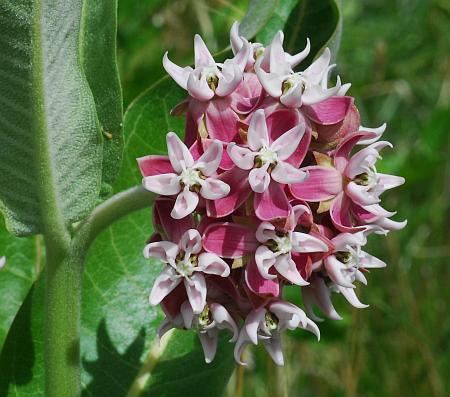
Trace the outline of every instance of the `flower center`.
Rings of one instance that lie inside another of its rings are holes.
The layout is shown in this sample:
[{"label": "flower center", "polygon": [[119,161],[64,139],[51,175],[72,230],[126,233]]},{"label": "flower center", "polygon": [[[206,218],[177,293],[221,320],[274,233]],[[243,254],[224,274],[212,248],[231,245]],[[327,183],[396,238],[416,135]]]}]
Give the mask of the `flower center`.
[{"label": "flower center", "polygon": [[208,304],[206,304],[203,310],[199,315],[198,320],[198,325],[200,329],[202,329],[206,327],[212,323],[212,314],[210,308]]},{"label": "flower center", "polygon": [[283,94],[286,94],[291,88],[295,87],[301,90],[302,95],[306,88],[307,84],[307,83],[306,79],[301,76],[301,73],[294,73],[289,77],[283,81],[282,86],[282,90]]},{"label": "flower center", "polygon": [[282,254],[285,254],[291,252],[292,248],[292,243],[290,235],[288,233],[278,232],[277,232],[275,238],[267,241],[266,245],[270,250],[274,252],[278,252]]},{"label": "flower center", "polygon": [[268,311],[267,311],[265,315],[265,324],[269,331],[273,331],[277,329],[279,323],[279,319],[272,313]]},{"label": "flower center", "polygon": [[189,187],[191,191],[198,191],[201,187],[202,181],[204,177],[203,176],[201,172],[195,169],[191,168],[185,168],[187,169],[183,169],[180,175],[180,182],[182,186],[182,187],[187,186]]},{"label": "flower center", "polygon": [[186,257],[185,252],[181,251],[180,252],[177,257],[175,262],[176,264],[176,269],[179,274],[184,277],[190,277],[194,272],[195,267],[198,265],[198,259],[196,255],[191,255],[188,257]]},{"label": "flower center", "polygon": [[219,82],[218,71],[217,67],[209,66],[211,67],[204,67],[201,73],[205,78],[209,88],[215,92]]}]

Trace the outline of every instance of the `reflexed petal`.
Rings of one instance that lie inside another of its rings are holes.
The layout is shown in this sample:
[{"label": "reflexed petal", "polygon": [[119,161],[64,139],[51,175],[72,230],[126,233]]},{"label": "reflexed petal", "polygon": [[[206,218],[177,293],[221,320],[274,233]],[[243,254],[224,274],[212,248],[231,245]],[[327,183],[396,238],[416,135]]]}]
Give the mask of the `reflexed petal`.
[{"label": "reflexed petal", "polygon": [[169,158],[173,168],[177,173],[181,173],[184,168],[192,167],[194,163],[194,159],[186,146],[177,135],[173,132],[169,132],[166,137]]},{"label": "reflexed petal", "polygon": [[377,194],[371,191],[368,187],[357,184],[353,181],[350,181],[345,188],[345,192],[350,199],[355,203],[359,205],[364,206],[375,204],[381,201]]},{"label": "reflexed petal", "polygon": [[273,297],[278,297],[280,293],[279,283],[277,279],[267,279],[262,276],[261,275],[257,267],[255,260],[252,258],[245,268],[245,280],[248,287],[252,292],[259,295],[263,295]]},{"label": "reflexed petal", "polygon": [[324,261],[325,268],[327,272],[327,274],[334,283],[340,286],[347,288],[355,288],[355,286],[343,276],[342,272],[345,268],[345,265],[337,259],[334,255],[329,255]]},{"label": "reflexed petal", "polygon": [[187,87],[187,81],[190,74],[193,70],[190,66],[182,68],[170,61],[168,57],[168,53],[166,51],[163,58],[163,66],[166,71],[173,79],[176,83],[184,89],[188,88]]},{"label": "reflexed petal", "polygon": [[211,142],[211,143],[204,152],[195,163],[195,168],[201,171],[204,176],[209,176],[215,173],[220,163],[222,158],[223,146],[220,141],[215,140]]},{"label": "reflexed petal", "polygon": [[230,186],[224,182],[218,179],[214,178],[207,178],[203,183],[200,191],[200,195],[206,199],[210,200],[214,200],[219,199],[225,197],[229,194],[230,190]]},{"label": "reflexed petal", "polygon": [[270,164],[266,162],[262,167],[258,168],[253,168],[250,172],[248,177],[249,183],[253,191],[257,193],[262,193],[266,191],[269,185],[271,179],[269,174],[267,170]]},{"label": "reflexed petal", "polygon": [[386,263],[384,262],[372,255],[367,253],[368,252],[361,251],[360,256],[360,265],[365,268],[382,268],[386,267]]},{"label": "reflexed petal", "polygon": [[179,245],[181,250],[188,254],[197,254],[201,251],[202,247],[202,238],[199,233],[196,229],[188,229],[183,235],[180,241]]},{"label": "reflexed petal", "polygon": [[384,190],[386,190],[394,188],[404,184],[406,180],[402,177],[398,176],[379,173],[377,171],[377,174],[378,184],[382,186]]},{"label": "reflexed petal", "polygon": [[385,147],[391,147],[392,149],[392,144],[386,141],[379,141],[361,150],[352,156],[350,160],[345,169],[345,174],[351,179],[355,178],[359,174],[366,172],[372,167],[373,167],[377,160],[380,158],[379,151]]},{"label": "reflexed petal", "polygon": [[201,313],[206,303],[206,292],[207,294],[206,284],[204,276],[201,273],[195,272],[189,279],[185,278],[184,282],[188,298],[194,313],[197,314]]},{"label": "reflexed petal", "polygon": [[213,66],[216,64],[211,54],[203,40],[200,35],[196,34],[194,38],[194,45],[195,63],[195,67]]},{"label": "reflexed petal", "polygon": [[359,232],[355,233],[341,233],[334,237],[331,241],[334,246],[336,251],[347,251],[349,246],[362,246],[366,244],[367,240],[363,232]]},{"label": "reflexed petal", "polygon": [[256,231],[256,238],[259,242],[264,244],[265,243],[271,239],[274,239],[276,236],[276,230],[275,226],[271,223],[267,222],[262,222],[258,227]]},{"label": "reflexed petal", "polygon": [[280,218],[288,218],[291,208],[291,207],[283,188],[277,182],[271,181],[268,188],[261,194],[255,194],[254,203],[255,212],[258,218],[263,221],[268,221]]},{"label": "reflexed petal", "polygon": [[208,133],[210,138],[219,140],[220,141],[226,143],[236,140],[238,133],[238,128],[239,116],[235,113],[231,107],[232,101],[230,97],[224,98],[217,97],[209,102],[205,114],[205,120]]},{"label": "reflexed petal", "polygon": [[167,266],[156,279],[150,294],[149,301],[152,306],[158,305],[181,281],[183,279],[175,277],[175,272],[173,268]]},{"label": "reflexed petal", "polygon": [[329,49],[330,48],[326,48],[320,56],[302,73],[306,77],[310,84],[319,84],[322,80],[323,77],[327,71],[328,66],[330,62],[331,57],[331,53]]},{"label": "reflexed petal", "polygon": [[241,169],[248,170],[252,169],[254,165],[255,158],[257,155],[257,153],[252,151],[247,148],[239,146],[236,143],[232,142],[227,146],[227,151],[229,156],[235,165]]},{"label": "reflexed petal", "polygon": [[249,125],[247,137],[249,148],[256,152],[264,146],[267,147],[269,146],[269,139],[266,121],[265,118],[265,113],[263,109],[259,109],[253,114]]},{"label": "reflexed petal", "polygon": [[287,160],[296,150],[305,132],[305,124],[301,123],[296,126],[283,134],[278,138],[270,145],[270,149],[276,152],[280,160]]},{"label": "reflexed petal", "polygon": [[254,230],[239,224],[225,222],[212,224],[206,228],[203,238],[203,245],[205,250],[225,258],[238,258],[254,252],[259,244],[255,237],[255,233]]},{"label": "reflexed petal", "polygon": [[218,335],[217,330],[209,330],[206,332],[201,332],[198,334],[204,353],[206,363],[211,363],[216,355],[218,339]]},{"label": "reflexed petal", "polygon": [[260,82],[264,89],[271,97],[275,98],[279,98],[282,94],[282,84],[285,76],[280,76],[274,73],[267,73],[262,69],[261,64],[263,57],[262,57],[255,62],[254,68]]},{"label": "reflexed petal", "polygon": [[246,329],[241,329],[238,339],[235,344],[234,351],[234,358],[237,363],[243,366],[247,366],[247,363],[242,361],[241,357],[247,345],[251,343],[251,342],[245,330]]},{"label": "reflexed petal", "polygon": [[199,198],[197,193],[190,191],[188,187],[185,187],[183,191],[179,193],[177,197],[172,211],[171,216],[176,219],[180,219],[192,213],[196,208],[198,204]]},{"label": "reflexed petal", "polygon": [[175,173],[169,159],[167,156],[152,155],[141,157],[136,159],[142,175],[143,177],[156,175],[163,174],[168,174]]},{"label": "reflexed petal", "polygon": [[360,302],[353,288],[347,288],[339,286],[338,287],[339,291],[340,291],[351,305],[357,308],[366,308],[370,306]]},{"label": "reflexed petal", "polygon": [[316,304],[325,315],[329,318],[333,320],[341,320],[342,318],[337,312],[334,307],[331,301],[331,292],[327,285],[322,277],[315,277],[313,282],[311,281],[310,285],[302,288],[303,300],[308,316],[317,321],[322,320],[314,315],[312,308],[312,303]]},{"label": "reflexed petal", "polygon": [[290,65],[293,68],[299,64],[309,55],[310,49],[310,42],[309,38],[305,39],[307,40],[305,48],[301,52],[294,55],[291,55],[287,53],[285,53],[285,57],[287,61]]},{"label": "reflexed petal", "polygon": [[181,189],[179,178],[178,174],[159,174],[161,175],[146,176],[143,180],[143,185],[145,189],[157,194],[166,195],[173,195],[179,193]]},{"label": "reflexed petal", "polygon": [[280,366],[284,366],[284,361],[282,349],[280,336],[278,335],[273,335],[272,337],[263,341],[264,347],[275,363],[276,365]]},{"label": "reflexed petal", "polygon": [[308,176],[303,182],[291,185],[290,189],[294,197],[307,201],[316,202],[329,200],[333,198],[343,190],[343,179],[341,173],[334,168],[319,166],[310,166],[302,168],[302,170],[308,173]]},{"label": "reflexed petal", "polygon": [[223,277],[227,277],[230,273],[230,269],[228,264],[222,259],[216,255],[212,253],[203,253],[198,257],[199,263],[198,269],[204,273],[217,275]]},{"label": "reflexed petal", "polygon": [[255,255],[255,260],[258,270],[262,277],[269,279],[276,279],[276,275],[270,274],[269,271],[271,267],[275,265],[277,258],[277,254],[271,251],[268,247],[262,245],[257,248]]},{"label": "reflexed petal", "polygon": [[339,91],[340,87],[340,80],[338,76],[338,80],[336,86],[325,90],[319,85],[313,85],[306,88],[302,96],[302,101],[304,105],[313,105],[323,101],[335,95]]},{"label": "reflexed petal", "polygon": [[275,267],[279,274],[292,283],[300,286],[304,286],[310,284],[304,280],[297,269],[295,262],[291,259],[289,254],[285,254],[277,257],[274,267]]},{"label": "reflexed petal", "polygon": [[226,329],[232,332],[232,337],[229,342],[235,342],[238,337],[239,330],[233,318],[227,310],[221,305],[217,303],[211,303],[210,307],[213,319],[218,329]]},{"label": "reflexed petal", "polygon": [[290,184],[303,182],[308,177],[307,173],[297,168],[286,162],[279,161],[275,167],[272,172],[271,176],[276,182],[284,184]]},{"label": "reflexed petal", "polygon": [[328,246],[324,242],[317,238],[305,233],[293,232],[292,235],[292,250],[295,252],[328,252]]},{"label": "reflexed petal", "polygon": [[158,259],[166,263],[170,263],[174,261],[179,252],[179,249],[177,244],[167,241],[159,241],[157,242],[153,242],[146,245],[143,253],[145,258],[150,258],[150,257]]}]

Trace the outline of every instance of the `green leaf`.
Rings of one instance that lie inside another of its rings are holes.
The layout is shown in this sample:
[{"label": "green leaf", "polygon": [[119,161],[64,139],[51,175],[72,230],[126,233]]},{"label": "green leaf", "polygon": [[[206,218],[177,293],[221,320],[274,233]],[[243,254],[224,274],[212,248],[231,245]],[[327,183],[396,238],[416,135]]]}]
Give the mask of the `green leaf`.
[{"label": "green leaf", "polygon": [[[81,341],[83,396],[108,397],[124,397],[151,396],[168,397],[180,395],[201,397],[220,396],[234,367],[231,345],[227,343],[225,333],[220,343],[216,359],[211,365],[205,364],[202,349],[195,332],[177,331],[164,337],[160,347],[155,337],[156,330],[162,318],[161,310],[148,306],[148,295],[154,280],[163,267],[160,263],[143,259],[142,252],[145,242],[152,233],[150,209],[137,212],[117,222],[102,233],[92,246],[88,256],[85,270],[82,308]],[[140,183],[141,177],[134,158],[151,153],[165,153],[165,134],[171,130],[180,133],[184,128],[184,118],[169,117],[169,110],[187,95],[166,77],[134,101],[125,115],[124,128],[126,147],[123,166],[115,185],[117,191]],[[42,342],[43,280],[40,280],[15,320],[0,359],[0,395],[28,396],[39,395],[43,389]]]},{"label": "green leaf", "polygon": [[268,22],[273,14],[276,10],[278,4],[278,0],[251,0],[247,11],[245,15],[240,24],[239,33],[248,39],[255,37],[264,27]]},{"label": "green leaf", "polygon": [[299,0],[281,0],[276,8],[270,18],[262,29],[258,33],[256,36],[256,41],[262,43],[265,47],[270,43],[274,36],[279,30],[283,30],[285,26],[286,22],[294,7],[295,7]]},{"label": "green leaf", "polygon": [[29,235],[57,225],[61,227],[80,220],[90,212],[98,196],[101,181],[102,143],[93,96],[81,66],[78,43],[81,17],[82,0],[69,1],[59,0],[5,0],[0,3],[0,23],[2,56],[0,62],[0,208],[6,219],[8,229],[18,235]]},{"label": "green leaf", "polygon": [[102,1],[92,0],[84,0],[83,7],[83,15],[80,42],[80,48],[84,71],[95,100],[97,114],[104,137],[103,150],[102,181],[107,184],[111,184],[115,179],[119,171],[122,158],[123,147],[122,120],[123,109],[122,100],[122,93],[116,58],[117,12],[117,0]]},{"label": "green leaf", "polygon": [[311,43],[311,50],[309,56],[303,61],[301,65],[309,65],[312,61],[325,47],[329,46],[335,58],[338,50],[342,27],[341,0],[300,0],[297,5],[292,11],[286,23],[284,32],[285,34],[285,50],[290,53],[295,53],[305,48],[306,40],[309,36]]},{"label": "green leaf", "polygon": [[8,233],[3,224],[0,224],[0,256],[6,256],[6,264],[4,268],[0,269],[0,293],[2,297],[2,302],[0,306],[0,351],[13,321],[23,302],[43,266],[44,260],[42,256],[43,247],[42,238],[37,236],[26,238],[17,238]]}]

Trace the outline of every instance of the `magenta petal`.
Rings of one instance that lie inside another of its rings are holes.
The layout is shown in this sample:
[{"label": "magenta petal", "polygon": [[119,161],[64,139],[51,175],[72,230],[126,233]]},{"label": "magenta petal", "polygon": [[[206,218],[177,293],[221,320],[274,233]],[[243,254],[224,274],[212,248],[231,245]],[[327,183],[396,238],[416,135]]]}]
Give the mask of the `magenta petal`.
[{"label": "magenta petal", "polygon": [[192,216],[188,216],[181,219],[175,219],[170,216],[170,212],[171,212],[174,205],[174,200],[167,198],[159,198],[155,201],[154,210],[154,218],[158,219],[167,237],[170,241],[177,242],[180,240],[182,235],[188,230],[194,228],[194,221]]},{"label": "magenta petal", "polygon": [[260,220],[267,221],[273,220],[279,218],[288,218],[291,208],[291,207],[284,191],[280,184],[273,181],[271,181],[267,189],[262,193],[256,193],[254,197],[254,206],[256,215]]},{"label": "magenta petal", "polygon": [[138,163],[141,173],[144,177],[149,176],[164,174],[175,173],[169,159],[167,156],[157,155],[149,155],[142,157],[136,159]]},{"label": "magenta petal", "polygon": [[231,189],[229,194],[224,198],[216,200],[208,200],[206,205],[208,216],[215,218],[223,217],[229,215],[241,205],[242,205],[251,193],[251,188],[248,182],[248,171],[242,170],[236,167],[235,167],[230,170],[226,171],[219,176],[218,179],[228,184]]},{"label": "magenta petal", "polygon": [[330,209],[330,213],[331,219],[335,227],[342,232],[352,232],[359,231],[364,229],[364,227],[357,227],[353,226],[350,208],[351,202],[344,193],[340,193],[335,199],[332,204]]},{"label": "magenta petal", "polygon": [[309,173],[308,177],[304,182],[293,184],[290,187],[292,194],[298,199],[314,202],[318,202],[331,199],[341,192],[343,188],[343,179],[341,173],[334,168],[319,166],[309,166],[301,169]]},{"label": "magenta petal", "polygon": [[205,250],[225,258],[238,258],[254,252],[259,244],[255,236],[255,231],[243,225],[226,222],[213,224],[207,227],[204,233],[203,240],[203,245]]},{"label": "magenta petal", "polygon": [[217,139],[223,142],[230,142],[235,140],[238,133],[238,128],[239,116],[230,108],[231,98],[215,98],[210,101],[205,113],[206,119],[206,125],[210,138]]},{"label": "magenta petal", "polygon": [[245,271],[245,277],[246,283],[249,289],[254,293],[260,295],[267,295],[273,297],[278,297],[280,292],[279,283],[276,279],[266,279],[261,276],[254,259],[252,259],[247,265]]},{"label": "magenta petal", "polygon": [[316,123],[323,125],[335,124],[342,121],[346,116],[350,108],[354,101],[352,97],[344,96],[342,97],[332,97],[314,105],[306,106],[302,108],[303,112],[312,120]]},{"label": "magenta petal", "polygon": [[372,138],[376,136],[376,134],[368,132],[359,132],[349,136],[342,141],[337,148],[334,157],[334,164],[337,169],[342,173],[344,172],[349,160],[349,156],[351,151],[356,144],[362,139],[368,139]]}]

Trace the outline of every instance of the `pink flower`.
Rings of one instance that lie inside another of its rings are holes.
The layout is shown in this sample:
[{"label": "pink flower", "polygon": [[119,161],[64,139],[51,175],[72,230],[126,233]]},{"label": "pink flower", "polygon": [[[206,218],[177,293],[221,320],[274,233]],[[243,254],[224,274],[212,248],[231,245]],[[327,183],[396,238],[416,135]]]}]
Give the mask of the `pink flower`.
[{"label": "pink flower", "polygon": [[164,319],[157,331],[158,338],[161,339],[164,334],[173,328],[186,329],[196,329],[204,351],[206,364],[212,362],[216,354],[218,341],[218,335],[220,330],[226,329],[232,332],[232,337],[229,342],[234,342],[237,340],[239,331],[235,321],[225,307],[217,303],[206,304],[200,313],[195,313],[188,300],[181,305],[179,314],[172,318],[168,316]]},{"label": "pink flower", "polygon": [[323,154],[316,155],[316,159],[319,165],[303,167],[303,170],[309,172],[309,178],[302,183],[291,185],[291,192],[296,198],[312,202],[326,202],[330,210],[330,215],[335,226],[342,231],[354,231],[361,230],[365,224],[376,224],[384,231],[405,227],[405,223],[395,222],[387,218],[395,214],[383,209],[379,204],[381,195],[384,191],[397,187],[404,183],[404,178],[377,172],[375,165],[376,161],[380,158],[379,151],[386,146],[392,147],[391,143],[384,141],[378,141],[359,151],[350,158],[350,153],[355,144],[360,140],[373,138],[375,134],[362,132],[350,136],[343,140],[336,150],[333,159]]},{"label": "pink flower", "polygon": [[308,174],[296,168],[286,161],[293,155],[301,140],[305,130],[305,126],[300,124],[286,132],[273,142],[270,142],[266,122],[264,110],[257,110],[253,115],[250,123],[247,136],[248,148],[238,145],[233,142],[229,144],[227,150],[230,158],[238,168],[245,170],[250,170],[248,178],[252,190],[257,193],[262,193],[266,191],[272,178],[276,182],[283,184],[297,183],[303,181]]},{"label": "pink flower", "polygon": [[254,310],[247,315],[235,346],[234,353],[235,360],[242,365],[247,365],[240,359],[245,348],[249,344],[257,345],[260,340],[263,343],[266,350],[277,365],[284,365],[280,334],[286,330],[293,330],[297,328],[301,328],[309,331],[315,334],[318,339],[320,338],[320,333],[318,328],[314,322],[310,320],[302,310],[290,303],[282,301],[275,301],[266,308],[262,307]]},{"label": "pink flower", "polygon": [[168,196],[178,195],[171,213],[172,217],[178,219],[183,218],[193,212],[197,207],[199,200],[199,195],[208,200],[213,200],[224,197],[230,192],[230,187],[222,181],[213,177],[221,161],[223,148],[221,142],[213,141],[206,151],[195,161],[191,153],[174,132],[167,133],[168,158],[171,164],[168,164],[167,158],[162,156],[148,156],[137,160],[144,175],[143,184],[146,189],[155,193]]},{"label": "pink flower", "polygon": [[[328,89],[327,84],[331,54],[328,48],[305,70],[301,72],[294,72],[292,67],[296,64],[301,62],[309,53],[309,42],[304,51],[298,55],[295,62],[283,51],[283,36],[280,31],[274,38],[268,49],[266,50],[264,58],[259,58],[255,63],[255,71],[262,85],[268,94],[272,97],[279,100],[284,106],[292,108],[298,108],[304,105],[310,105],[318,103],[339,93],[341,87],[340,78],[338,77],[336,86]],[[268,71],[264,70],[264,62],[268,60]]]},{"label": "pink flower", "polygon": [[176,83],[186,90],[193,97],[200,101],[208,101],[216,95],[220,97],[225,97],[232,93],[242,81],[244,69],[250,54],[251,48],[247,40],[241,38],[243,44],[241,48],[234,58],[227,60],[223,63],[216,63],[201,37],[195,34],[194,42],[195,64],[194,69],[189,66],[182,68],[170,61],[166,53],[163,59],[163,65],[168,74],[174,79]]},{"label": "pink flower", "polygon": [[202,311],[206,303],[206,289],[205,274],[215,275],[223,277],[227,277],[230,273],[229,267],[221,258],[216,255],[202,251],[202,239],[198,231],[194,229],[190,229],[183,234],[178,244],[168,241],[150,242],[144,249],[144,256],[148,258],[152,257],[160,260],[168,265],[155,280],[154,285],[149,297],[150,304],[157,305],[172,291],[183,281],[189,301],[193,311],[197,314]]}]

